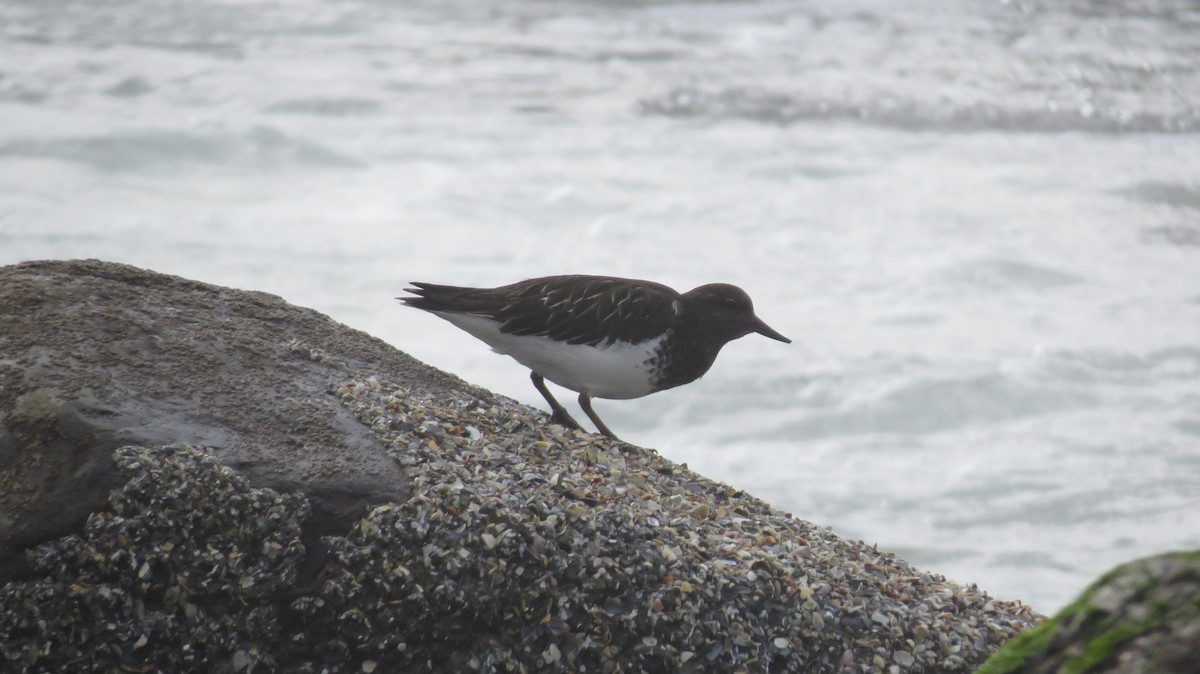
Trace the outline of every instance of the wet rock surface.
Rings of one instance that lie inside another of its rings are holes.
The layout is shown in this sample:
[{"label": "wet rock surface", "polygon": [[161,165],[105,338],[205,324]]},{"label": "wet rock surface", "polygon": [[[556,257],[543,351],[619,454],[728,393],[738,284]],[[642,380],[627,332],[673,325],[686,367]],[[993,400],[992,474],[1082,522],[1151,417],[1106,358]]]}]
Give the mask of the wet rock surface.
[{"label": "wet rock surface", "polygon": [[[1026,607],[917,569],[860,541],[849,541],[643,449],[546,424],[546,415],[427,368],[367,336],[269,296],[219,288],[118,265],[92,261],[25,264],[0,270],[0,305],[21,327],[0,331],[4,459],[0,479],[22,489],[5,501],[4,544],[26,560],[0,592],[0,667],[15,671],[323,672],[970,672],[1006,640],[1042,619]],[[72,510],[63,499],[76,491],[87,497]],[[44,511],[54,526],[33,526]]]}]

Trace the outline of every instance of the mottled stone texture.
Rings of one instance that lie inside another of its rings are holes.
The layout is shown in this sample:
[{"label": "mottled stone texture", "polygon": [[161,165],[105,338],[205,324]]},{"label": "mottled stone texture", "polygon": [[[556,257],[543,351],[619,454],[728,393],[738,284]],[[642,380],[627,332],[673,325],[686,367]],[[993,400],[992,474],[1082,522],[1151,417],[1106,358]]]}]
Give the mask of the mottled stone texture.
[{"label": "mottled stone texture", "polygon": [[1004,602],[777,510],[735,489],[701,477],[651,451],[547,424],[545,414],[482,391],[412,360],[377,340],[268,295],[220,288],[108,262],[31,262],[0,269],[0,636],[0,672],[797,672],[970,672],[1003,642],[1042,619],[1017,602]]},{"label": "mottled stone texture", "polygon": [[1106,574],[1057,615],[1009,642],[979,670],[978,674],[1195,674],[1200,671],[1200,551],[1170,553],[1129,562]]},{"label": "mottled stone texture", "polygon": [[10,583],[0,590],[0,671],[45,672],[210,672],[267,671],[275,667],[288,596],[293,592],[306,551],[299,539],[301,526],[309,513],[305,498],[247,486],[246,480],[201,451],[182,446],[162,448],[121,448],[114,463],[127,481],[87,522],[80,532],[38,547],[30,553],[36,579]]},{"label": "mottled stone texture", "polygon": [[[258,486],[304,491],[313,504],[308,536],[344,530],[368,505],[407,497],[406,472],[382,454],[383,445],[327,392],[333,383],[365,369],[420,387],[471,388],[416,361],[376,339],[268,294],[228,289],[112,263],[88,260],[33,262],[0,268],[0,579],[20,571],[23,547],[78,530],[89,513],[97,509],[121,482],[110,454],[126,444],[155,445],[183,442],[211,446],[222,462],[237,469]],[[306,347],[337,354],[337,359],[309,359]]]}]

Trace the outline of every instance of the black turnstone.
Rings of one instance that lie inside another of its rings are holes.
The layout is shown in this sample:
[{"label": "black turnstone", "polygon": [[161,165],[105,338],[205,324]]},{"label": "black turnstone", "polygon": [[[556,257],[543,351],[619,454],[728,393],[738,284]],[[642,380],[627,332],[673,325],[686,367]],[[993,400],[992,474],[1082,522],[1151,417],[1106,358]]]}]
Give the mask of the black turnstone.
[{"label": "black turnstone", "polygon": [[682,294],[664,285],[647,281],[599,276],[567,275],[531,279],[495,288],[470,288],[415,282],[405,290],[417,296],[398,298],[409,306],[428,311],[448,321],[531,369],[532,383],[551,406],[554,421],[572,429],[582,429],[545,387],[544,378],[579,393],[578,403],[600,431],[611,439],[618,439],[592,409],[591,398],[630,399],[693,382],[710,369],[724,344],[754,332],[788,344],[792,341],[775,331],[755,315],[750,297],[737,286],[721,283],[707,284]]}]

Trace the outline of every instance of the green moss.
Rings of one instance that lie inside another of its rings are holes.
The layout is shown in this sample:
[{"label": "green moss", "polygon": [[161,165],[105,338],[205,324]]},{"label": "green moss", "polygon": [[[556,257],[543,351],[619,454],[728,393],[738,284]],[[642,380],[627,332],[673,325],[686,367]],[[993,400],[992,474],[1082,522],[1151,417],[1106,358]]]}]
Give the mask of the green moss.
[{"label": "green moss", "polygon": [[1108,572],[1088,587],[1076,600],[1036,627],[1017,636],[1008,641],[977,670],[975,674],[1009,674],[1018,670],[1032,657],[1046,653],[1060,627],[1065,623],[1086,620],[1093,611],[1089,601],[1096,591],[1117,576],[1122,566]]},{"label": "green moss", "polygon": [[[1023,670],[1030,661],[1047,655],[1059,632],[1065,630],[1080,638],[1087,638],[1080,652],[1070,656],[1065,653],[1057,654],[1063,661],[1058,670],[1064,674],[1085,674],[1102,666],[1116,656],[1122,646],[1137,637],[1167,626],[1169,616],[1180,609],[1180,604],[1169,599],[1154,599],[1149,604],[1151,615],[1135,623],[1128,622],[1128,616],[1106,614],[1093,606],[1092,601],[1097,591],[1130,573],[1129,565],[1124,565],[1110,571],[1088,587],[1077,599],[1054,616],[1030,630],[1005,643],[975,674],[1010,674]],[[1178,582],[1180,577],[1164,578],[1148,575],[1143,577],[1123,578],[1125,583],[1132,583],[1131,599],[1139,600],[1146,597],[1167,583]],[[1200,561],[1200,552],[1189,551],[1176,553],[1180,559],[1193,562]],[[1181,575],[1190,579],[1195,570],[1185,570]]]},{"label": "green moss", "polygon": [[1181,551],[1176,553],[1180,558],[1185,560],[1192,561],[1200,561],[1200,550],[1191,550],[1187,551]]},{"label": "green moss", "polygon": [[1119,625],[1099,634],[1087,643],[1082,654],[1068,660],[1063,666],[1063,674],[1082,674],[1106,662],[1111,658],[1118,647],[1128,641],[1159,627],[1164,623],[1161,619],[1152,619],[1142,623],[1129,625]]},{"label": "green moss", "polygon": [[1036,627],[1014,637],[1007,642],[977,670],[975,674],[1008,674],[1017,670],[1025,663],[1030,656],[1037,655],[1045,652],[1051,642],[1066,608],[1056,616],[1043,622]]}]

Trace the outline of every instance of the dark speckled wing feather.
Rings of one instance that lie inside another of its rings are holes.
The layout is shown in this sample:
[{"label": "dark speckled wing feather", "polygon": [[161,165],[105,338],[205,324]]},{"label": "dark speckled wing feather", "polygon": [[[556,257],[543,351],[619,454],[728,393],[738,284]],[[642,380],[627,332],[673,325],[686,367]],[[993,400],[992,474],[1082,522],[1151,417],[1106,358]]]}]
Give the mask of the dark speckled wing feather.
[{"label": "dark speckled wing feather", "polygon": [[640,342],[657,336],[668,329],[675,314],[673,306],[680,296],[670,288],[657,284],[599,277],[577,276],[561,276],[514,284],[510,301],[493,316],[503,322],[502,331],[516,335],[538,335],[573,344],[604,344],[616,341]]},{"label": "dark speckled wing feather", "polygon": [[410,306],[433,311],[466,313],[490,317],[501,322],[501,331],[519,336],[543,336],[573,344],[599,345],[619,341],[639,342],[656,337],[669,328],[675,316],[679,293],[666,286],[650,282],[581,275],[569,275],[533,279],[491,289],[479,289],[416,283],[414,292],[422,297],[404,298]]}]

